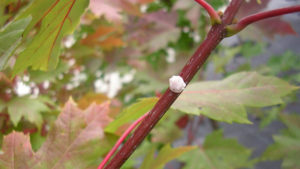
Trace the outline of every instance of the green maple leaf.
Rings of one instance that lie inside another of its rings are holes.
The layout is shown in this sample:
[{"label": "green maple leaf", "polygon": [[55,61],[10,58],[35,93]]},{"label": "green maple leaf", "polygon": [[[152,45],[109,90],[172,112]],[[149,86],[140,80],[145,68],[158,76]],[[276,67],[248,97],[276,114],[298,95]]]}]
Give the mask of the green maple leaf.
[{"label": "green maple leaf", "polygon": [[239,144],[236,139],[223,139],[223,131],[215,131],[206,137],[203,147],[201,147],[183,155],[179,160],[185,162],[185,165],[183,169],[230,169],[247,168],[252,166],[254,162],[249,160],[252,151],[248,149]]},{"label": "green maple leaf", "polygon": [[300,169],[300,163],[299,159],[300,151],[300,116],[294,114],[290,115],[286,115],[282,114],[280,116],[282,121],[287,127],[287,129],[283,130],[280,135],[273,136],[274,141],[275,143],[267,148],[262,157],[262,160],[278,160],[283,159],[282,166],[283,169]]},{"label": "green maple leaf", "polygon": [[292,70],[300,71],[298,70],[300,70],[299,66],[300,62],[299,55],[292,53],[294,52],[288,51],[278,56],[272,56],[269,60],[267,64],[267,66],[269,66],[270,67],[273,74],[277,74],[281,72],[286,72]]},{"label": "green maple leaf", "polygon": [[173,105],[172,108],[187,113],[197,115],[203,114],[213,119],[230,123],[234,122],[243,123],[251,123],[247,118],[246,107],[262,107],[274,105],[282,103],[282,97],[299,88],[293,86],[286,82],[275,77],[265,76],[260,75],[254,72],[243,72],[232,75],[224,80],[216,81],[199,82],[190,84],[179,97]]},{"label": "green maple leaf", "polygon": [[38,32],[30,43],[28,44],[23,52],[21,52],[16,61],[16,63],[13,69],[13,75],[23,72],[26,68],[31,67],[35,70],[35,69],[42,70],[53,70],[57,65],[58,61],[58,57],[60,53],[60,44],[63,37],[68,34],[72,33],[78,24],[80,17],[85,10],[89,2],[88,0],[52,0],[50,1],[36,0],[32,2],[30,7],[21,14],[20,18],[25,16],[31,14],[34,20],[30,23],[29,27],[33,27],[37,23],[41,21],[41,26]]},{"label": "green maple leaf", "polygon": [[14,98],[7,103],[8,113],[10,116],[10,118],[14,125],[17,126],[22,117],[23,117],[27,120],[35,124],[37,125],[35,126],[41,127],[43,120],[41,113],[49,110],[48,108],[44,103],[37,99],[32,99],[28,97],[17,97],[15,98]]}]

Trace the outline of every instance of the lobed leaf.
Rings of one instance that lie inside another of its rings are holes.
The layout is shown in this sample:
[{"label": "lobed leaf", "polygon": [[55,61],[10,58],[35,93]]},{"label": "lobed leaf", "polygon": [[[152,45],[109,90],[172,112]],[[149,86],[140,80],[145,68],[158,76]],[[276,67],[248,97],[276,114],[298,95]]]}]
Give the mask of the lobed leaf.
[{"label": "lobed leaf", "polygon": [[34,123],[34,124],[40,128],[43,122],[43,119],[41,113],[47,111],[49,111],[48,107],[41,101],[37,99],[32,99],[26,96],[24,97],[17,97],[12,99],[7,103],[8,113],[10,116],[11,121],[13,122],[14,126],[17,126],[22,117],[23,117],[30,122]]},{"label": "lobed leaf", "polygon": [[[35,70],[43,70],[43,71],[56,68],[58,61],[58,57],[60,53],[60,42],[64,36],[73,32],[79,22],[80,17],[89,3],[88,0],[61,0],[51,1],[51,4],[48,0],[45,6],[44,1],[38,0],[32,1],[32,3],[22,15],[26,16],[31,13],[34,21],[30,24],[41,21],[41,26],[37,34],[33,39],[26,47],[24,51],[20,53],[13,70],[13,75],[23,72],[26,68],[31,67]],[[42,8],[47,10],[43,10],[43,12],[38,13]]]},{"label": "lobed leaf", "polygon": [[300,167],[299,157],[300,153],[300,116],[295,114],[287,115],[281,114],[281,119],[283,122],[287,127],[288,128],[283,131],[282,130],[281,135],[272,136],[275,142],[275,143],[269,146],[262,156],[262,160],[278,160],[282,159],[283,160],[282,164],[282,168],[285,169],[299,169]]},{"label": "lobed leaf", "polygon": [[249,159],[251,155],[251,150],[248,149],[239,144],[236,139],[223,139],[223,131],[215,131],[206,137],[203,147],[201,147],[183,155],[179,160],[185,162],[185,165],[183,169],[220,169],[218,168],[227,169],[232,169],[245,168],[252,167],[254,161],[250,161]]},{"label": "lobed leaf", "polygon": [[50,168],[61,169],[78,169],[91,167],[96,162],[99,160],[99,156],[102,155],[112,147],[111,142],[115,142],[111,138],[104,136],[104,127],[113,120],[108,116],[109,110],[109,103],[107,102],[100,105],[93,104],[83,111],[77,108],[74,102],[70,99],[66,104],[55,123],[50,130],[48,135],[45,141],[37,153],[33,153],[28,136],[22,135],[24,134],[14,132],[4,138],[3,147],[3,152],[0,156],[0,168],[40,169],[41,168],[46,169]]},{"label": "lobed leaf", "polygon": [[[38,150],[37,155],[40,160],[41,161],[37,164],[37,168],[54,168],[58,169],[73,168],[86,168],[90,163],[98,158],[100,154],[107,151],[110,147],[104,139],[104,132],[103,128],[112,120],[108,115],[109,109],[109,104],[105,103],[100,105],[93,104],[88,108],[84,112],[76,107],[74,102],[71,100],[66,103],[66,104],[51,130],[48,135],[47,139],[40,149]],[[97,152],[97,156],[92,156],[96,154]]]},{"label": "lobed leaf", "polygon": [[141,51],[147,50],[151,53],[156,51],[167,46],[169,42],[174,42],[178,39],[180,34],[180,30],[176,27],[177,17],[177,13],[174,11],[169,13],[162,11],[160,11],[145,14],[142,18],[135,22],[135,18],[129,18],[133,21],[126,25],[126,32],[128,32],[128,42],[138,44],[137,48]]},{"label": "lobed leaf", "polygon": [[247,106],[252,107],[262,107],[274,105],[282,103],[281,97],[285,96],[294,90],[298,89],[297,87],[293,86],[286,82],[275,77],[258,75],[260,74],[253,72],[243,72],[232,75],[224,80],[217,81],[199,82],[193,83],[187,87],[175,102],[172,107],[186,113],[197,115],[203,114],[213,119],[230,123],[234,122],[243,123],[252,123],[247,119],[246,108]]},{"label": "lobed leaf", "polygon": [[0,168],[3,169],[31,169],[31,165],[35,157],[33,156],[35,155],[31,147],[30,141],[29,139],[29,135],[25,135],[22,133],[16,132],[12,132],[12,133],[4,137],[4,140],[2,146],[2,152],[0,155]]}]

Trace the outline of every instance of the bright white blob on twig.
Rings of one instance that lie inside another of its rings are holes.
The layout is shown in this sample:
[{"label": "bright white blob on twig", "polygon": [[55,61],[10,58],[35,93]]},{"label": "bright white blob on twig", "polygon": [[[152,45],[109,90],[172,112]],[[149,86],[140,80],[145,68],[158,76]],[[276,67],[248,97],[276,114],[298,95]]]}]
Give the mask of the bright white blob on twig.
[{"label": "bright white blob on twig", "polygon": [[183,79],[181,78],[183,77],[177,76],[172,76],[169,80],[169,86],[171,91],[175,93],[181,93],[184,89],[186,86],[186,85]]}]

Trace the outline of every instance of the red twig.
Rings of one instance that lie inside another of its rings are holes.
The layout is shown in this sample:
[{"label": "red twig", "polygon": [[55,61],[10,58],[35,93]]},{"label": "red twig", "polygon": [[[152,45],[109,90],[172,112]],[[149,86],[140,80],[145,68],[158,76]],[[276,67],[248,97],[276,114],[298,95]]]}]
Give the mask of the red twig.
[{"label": "red twig", "polygon": [[217,12],[215,11],[213,7],[204,0],[194,0],[199,4],[207,11],[210,16],[212,24],[213,25],[217,23],[217,24],[221,24],[221,19]]},{"label": "red twig", "polygon": [[[119,169],[122,165],[129,157],[137,147],[144,139],[169,108],[179,95],[178,93],[175,93],[168,89],[161,97],[154,107],[148,114],[124,145],[117,153],[110,162],[104,169]],[[225,36],[226,31],[225,28],[228,24],[231,24],[233,19],[244,0],[232,0],[225,12],[222,18],[222,23],[220,24],[213,25],[208,34],[207,37],[199,47],[187,63],[183,69],[180,74],[186,84],[188,84],[192,79],[197,72],[204,63],[212,51],[220,42]]]},{"label": "red twig", "polygon": [[147,113],[146,113],[138,119],[128,127],[128,128],[122,135],[115,144],[114,146],[106,156],[98,167],[97,169],[103,169],[106,164],[116,151],[117,149],[120,145],[131,132],[143,119],[144,121],[144,118],[149,114]]},{"label": "red twig", "polygon": [[258,21],[272,17],[274,17],[282,15],[296,12],[300,12],[300,5],[295,6],[289,7],[277,9],[259,13],[251,15],[241,19],[237,24],[227,26],[227,32],[228,30],[227,36],[231,36],[239,32],[249,25],[250,24],[251,24]]}]

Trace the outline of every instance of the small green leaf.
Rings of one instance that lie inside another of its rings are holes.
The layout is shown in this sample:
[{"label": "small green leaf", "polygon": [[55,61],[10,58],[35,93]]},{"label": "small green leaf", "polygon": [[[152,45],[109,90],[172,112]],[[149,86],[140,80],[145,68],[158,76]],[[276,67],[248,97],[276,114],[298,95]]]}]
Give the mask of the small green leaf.
[{"label": "small green leaf", "polygon": [[283,159],[282,166],[283,169],[299,169],[300,167],[299,154],[300,156],[300,116],[294,114],[290,115],[286,115],[282,114],[280,115],[281,119],[287,127],[287,129],[283,130],[281,133],[281,135],[277,135],[273,137],[275,143],[267,148],[262,157],[262,160],[276,160]]},{"label": "small green leaf", "polygon": [[[58,0],[50,6],[48,8],[41,19],[41,27],[37,34],[34,38],[27,46],[24,51],[20,54],[16,61],[13,71],[13,75],[15,75],[22,72],[29,67],[35,70],[53,70],[57,65],[60,52],[60,46],[62,38],[66,35],[72,33],[78,24],[80,17],[85,10],[89,2],[88,0],[82,0],[78,1],[74,0]],[[29,9],[36,11],[40,8],[44,7],[44,5],[40,0],[36,0],[31,5]],[[34,14],[41,15],[40,13],[36,13]],[[37,16],[32,16],[35,18]]]},{"label": "small green leaf", "polygon": [[250,59],[254,56],[256,56],[262,53],[263,52],[264,44],[260,43],[248,42],[244,43],[243,43],[241,47],[241,55],[246,58]]},{"label": "small green leaf", "polygon": [[295,54],[290,51],[288,51],[283,54],[278,56],[272,56],[269,60],[267,64],[268,67],[270,67],[272,72],[271,73],[275,74],[275,75],[281,72],[286,72],[290,70],[294,70],[299,71],[300,69],[299,65],[300,63],[300,59],[299,55]]},{"label": "small green leaf", "polygon": [[275,107],[273,108],[267,112],[266,116],[262,118],[260,124],[260,128],[264,128],[265,127],[278,118],[278,114],[280,111],[281,110],[277,107]]},{"label": "small green leaf", "polygon": [[28,17],[18,20],[12,22],[7,25],[4,29],[0,30],[0,71],[4,69],[5,69],[7,63],[10,57],[18,45],[21,43],[22,35],[26,27],[27,27],[31,20],[31,16],[28,16]]},{"label": "small green leaf", "polygon": [[108,125],[105,129],[106,132],[109,132],[114,133],[118,128],[124,124],[131,122],[137,119],[141,116],[150,111],[153,106],[155,105],[158,100],[159,99],[155,97],[151,97],[149,98],[145,98],[141,99],[137,102],[126,108],[121,114],[121,116]]},{"label": "small green leaf", "polygon": [[42,102],[37,99],[32,99],[28,97],[18,97],[13,99],[7,103],[8,111],[10,118],[14,125],[15,126],[17,126],[22,117],[35,124],[39,127],[41,127],[43,121],[42,117],[41,112],[47,111],[49,110],[47,106]]},{"label": "small green leaf", "polygon": [[275,77],[262,76],[254,72],[243,72],[232,75],[222,81],[199,82],[189,85],[172,106],[173,109],[177,109],[186,113],[198,115],[203,114],[213,119],[230,123],[234,122],[243,123],[252,123],[247,119],[246,106],[253,107],[262,107],[274,105],[282,103],[281,97],[288,94],[294,90],[298,89],[297,87],[293,86],[286,82]]},{"label": "small green leaf", "polygon": [[179,160],[186,163],[183,169],[235,169],[252,167],[254,161],[250,161],[249,159],[251,155],[251,150],[248,149],[239,144],[236,139],[223,139],[223,131],[215,131],[206,137],[203,147],[194,150],[184,155]]},{"label": "small green leaf", "polygon": [[214,63],[215,70],[217,73],[221,73],[225,72],[226,65],[230,63],[237,53],[239,53],[241,49],[241,47],[234,47],[230,48],[226,48],[223,50],[222,50],[213,56],[212,55],[212,60]]},{"label": "small green leaf", "polygon": [[139,169],[162,169],[164,165],[185,153],[190,151],[196,148],[195,146],[186,146],[175,148],[171,148],[170,144],[168,144],[164,146],[158,154],[156,158],[153,158],[155,153],[155,149],[153,149],[148,153],[141,166]]}]

